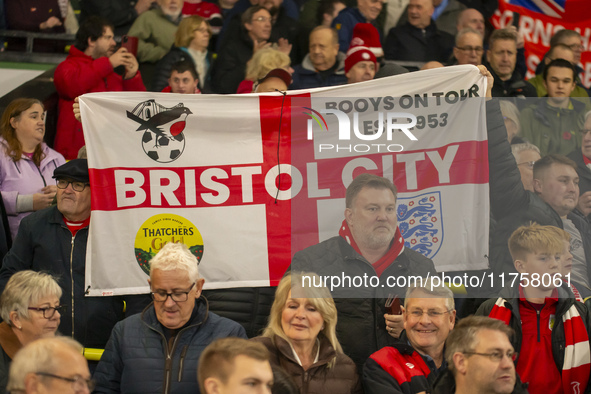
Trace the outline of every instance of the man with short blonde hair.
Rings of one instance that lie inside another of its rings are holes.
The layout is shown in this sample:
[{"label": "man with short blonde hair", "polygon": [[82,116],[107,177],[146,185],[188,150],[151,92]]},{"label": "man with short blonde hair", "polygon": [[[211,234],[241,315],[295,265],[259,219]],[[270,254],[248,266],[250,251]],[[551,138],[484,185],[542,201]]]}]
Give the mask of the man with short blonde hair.
[{"label": "man with short blonde hair", "polygon": [[223,338],[215,341],[206,348],[200,357],[198,371],[199,386],[203,394],[243,394],[250,393],[254,394],[271,393],[271,387],[273,383],[273,373],[270,363],[270,354],[266,347],[260,343],[238,338]]}]

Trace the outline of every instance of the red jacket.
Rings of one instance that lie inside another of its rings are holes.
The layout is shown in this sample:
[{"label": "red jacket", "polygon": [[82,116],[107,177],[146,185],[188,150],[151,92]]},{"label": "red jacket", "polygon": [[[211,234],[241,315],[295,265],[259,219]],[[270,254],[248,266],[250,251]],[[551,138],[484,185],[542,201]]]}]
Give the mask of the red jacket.
[{"label": "red jacket", "polygon": [[94,59],[73,46],[72,45],[68,57],[61,63],[57,67],[54,74],[54,81],[59,97],[59,113],[56,136],[54,143],[54,149],[63,154],[67,160],[76,158],[78,150],[84,145],[84,139],[82,131],[82,124],[75,119],[72,106],[76,97],[86,93],[114,91],[146,91],[139,70],[133,78],[125,80],[119,75],[115,73],[109,59],[105,57]]}]

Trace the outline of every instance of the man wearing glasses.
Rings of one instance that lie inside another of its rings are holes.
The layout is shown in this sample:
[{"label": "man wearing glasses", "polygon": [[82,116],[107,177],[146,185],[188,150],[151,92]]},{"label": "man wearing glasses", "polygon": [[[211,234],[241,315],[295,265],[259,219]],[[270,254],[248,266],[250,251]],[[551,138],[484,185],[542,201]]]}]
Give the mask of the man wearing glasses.
[{"label": "man wearing glasses", "polygon": [[453,53],[458,65],[471,64],[476,66],[482,64],[482,56],[484,52],[483,43],[483,38],[477,30],[468,27],[463,29],[457,33],[456,38],[455,45],[453,49]]},{"label": "man wearing glasses", "polygon": [[432,394],[482,394],[486,393],[507,394],[527,393],[527,385],[522,383],[516,373],[514,362],[518,355],[511,344],[510,340],[515,334],[511,328],[499,320],[480,316],[471,316],[460,320],[447,339],[445,355],[449,370],[439,377],[435,384]]},{"label": "man wearing glasses", "polygon": [[[124,305],[122,297],[85,297],[85,263],[91,205],[88,165],[86,159],[74,159],[57,168],[54,173],[57,185],[57,205],[35,212],[28,217],[27,221],[21,223],[17,236],[0,269],[0,291],[3,291],[11,275],[22,270],[45,271],[59,278],[58,282],[63,290],[60,303],[66,306],[66,312],[62,314],[59,330],[62,334],[70,336],[82,343],[86,347],[103,349],[116,322],[124,318]],[[127,307],[129,312],[134,308]],[[134,300],[141,296],[133,296]]]},{"label": "man wearing glasses", "polygon": [[400,341],[392,346],[385,347],[371,355],[364,365],[363,372],[363,386],[366,394],[397,393],[416,393],[429,392],[437,376],[448,368],[444,356],[444,347],[445,341],[454,326],[456,313],[454,303],[453,294],[450,289],[425,278],[415,284],[408,287],[405,298],[403,315],[404,329],[400,337]]},{"label": "man wearing glasses", "polygon": [[532,225],[520,227],[513,232],[508,242],[515,268],[519,274],[518,279],[514,284],[509,284],[499,293],[499,297],[490,299],[481,305],[476,314],[495,318],[502,321],[513,329],[516,333],[511,342],[515,350],[519,352],[519,357],[516,361],[516,370],[523,381],[529,383],[528,391],[532,393],[563,393],[586,392],[591,370],[591,354],[589,340],[589,311],[585,305],[576,301],[567,284],[562,282],[561,268],[564,243],[551,226]]},{"label": "man wearing glasses", "polygon": [[82,354],[82,345],[69,337],[54,337],[39,339],[27,345],[18,352],[11,363],[7,391],[11,393],[20,393],[33,394],[37,393],[58,394],[90,394],[94,388],[94,381],[90,379],[90,374],[88,365]]},{"label": "man wearing glasses", "polygon": [[109,393],[132,392],[140,393],[155,392],[174,392],[199,393],[199,385],[197,379],[197,368],[200,355],[207,346],[217,338],[232,337],[246,338],[244,328],[236,322],[219,316],[209,311],[207,300],[201,296],[204,279],[199,277],[196,257],[182,244],[167,243],[150,262],[150,276],[149,283],[153,302],[141,314],[137,314],[117,324],[114,329],[94,376],[97,382],[96,393]]}]

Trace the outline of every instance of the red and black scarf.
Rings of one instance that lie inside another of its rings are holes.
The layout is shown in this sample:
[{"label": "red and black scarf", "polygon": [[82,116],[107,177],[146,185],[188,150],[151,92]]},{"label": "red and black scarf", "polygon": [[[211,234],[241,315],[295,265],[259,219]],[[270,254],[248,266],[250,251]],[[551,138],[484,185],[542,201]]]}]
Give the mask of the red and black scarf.
[{"label": "red and black scarf", "polygon": [[[396,259],[404,249],[404,241],[401,235],[399,228],[397,227],[394,237],[389,249],[384,256],[374,263],[372,265],[379,277],[389,265],[396,260]],[[353,237],[346,220],[344,220],[338,234],[349,243],[358,254],[362,255],[360,250]]]},{"label": "red and black scarf", "polygon": [[[584,391],[588,383],[591,367],[591,356],[589,348],[589,340],[585,325],[574,303],[562,317],[564,329],[566,345],[564,355],[564,360],[562,370],[562,380],[563,390],[565,394],[569,393],[578,394]],[[504,305],[508,302],[504,299],[499,296],[489,315],[489,317],[504,321],[508,326],[512,316],[511,310]]]}]

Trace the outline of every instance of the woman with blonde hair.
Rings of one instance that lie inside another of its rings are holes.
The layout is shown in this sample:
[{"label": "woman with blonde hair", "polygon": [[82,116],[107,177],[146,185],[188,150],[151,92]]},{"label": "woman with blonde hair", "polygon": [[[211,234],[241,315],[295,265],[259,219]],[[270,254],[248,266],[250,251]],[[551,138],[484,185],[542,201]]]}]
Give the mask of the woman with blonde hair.
[{"label": "woman with blonde hair", "polygon": [[293,70],[290,66],[290,59],[288,55],[274,48],[264,48],[255,52],[251,59],[247,63],[245,80],[242,81],[238,87],[237,93],[249,93],[253,92],[254,83],[266,76],[269,71],[277,68],[281,68],[293,73]]},{"label": "woman with blonde hair", "polygon": [[182,20],[179,25],[175,35],[174,45],[169,52],[157,63],[152,86],[152,91],[161,91],[168,86],[168,80],[170,77],[172,66],[183,59],[193,63],[198,75],[199,81],[198,86],[201,91],[205,93],[209,92],[212,57],[211,51],[208,50],[209,42],[212,36],[212,31],[210,25],[203,17],[196,15],[192,15]]},{"label": "woman with blonde hair", "polygon": [[1,136],[0,141],[0,189],[8,217],[12,239],[16,236],[21,220],[31,212],[46,208],[52,204],[57,188],[52,178],[55,169],[65,163],[65,159],[61,154],[50,148],[43,142],[45,131],[45,111],[40,101],[32,98],[18,98],[9,103],[4,112],[0,121]]},{"label": "woman with blonde hair", "polygon": [[56,331],[60,323],[60,316],[65,312],[59,301],[62,294],[62,289],[53,277],[48,274],[27,270],[15,273],[8,281],[0,299],[0,315],[3,321],[0,325],[0,392],[4,392],[7,383],[9,366],[13,357],[19,349],[36,339],[55,336]]},{"label": "woman with blonde hair", "polygon": [[281,368],[291,376],[302,394],[311,393],[362,393],[360,382],[355,365],[351,359],[344,354],[336,336],[337,311],[333,300],[327,288],[319,285],[322,280],[314,273],[292,273],[285,276],[278,285],[267,326],[261,336],[251,339],[264,344],[270,352],[272,366]]}]

